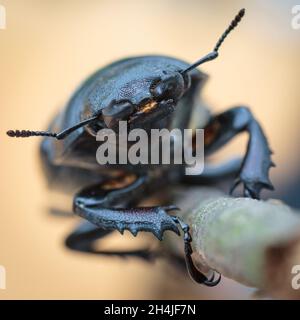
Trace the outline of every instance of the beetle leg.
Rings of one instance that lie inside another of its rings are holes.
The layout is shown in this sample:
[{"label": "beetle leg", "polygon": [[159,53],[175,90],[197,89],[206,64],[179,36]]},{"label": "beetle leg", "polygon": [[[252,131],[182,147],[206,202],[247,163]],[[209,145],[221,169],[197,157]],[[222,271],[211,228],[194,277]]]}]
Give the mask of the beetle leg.
[{"label": "beetle leg", "polygon": [[259,199],[259,196],[261,189],[265,188],[273,191],[273,187],[269,179],[269,170],[274,164],[271,159],[271,155],[272,153],[269,147],[268,142],[260,125],[247,107],[235,107],[225,112],[213,117],[205,129],[205,137],[204,141],[206,154],[212,153],[221,147],[238,134],[245,131],[249,133],[249,139],[246,153],[241,166],[237,180],[231,189],[231,193],[240,182],[244,185],[244,194],[245,196]]},{"label": "beetle leg", "polygon": [[[85,189],[81,194],[86,201],[87,204],[91,205],[96,204],[104,206],[117,203],[126,203],[133,202],[135,198],[140,196],[144,188],[143,188],[147,181],[147,177],[143,176],[139,177],[131,174],[123,174],[123,175],[113,178],[104,179],[102,183]],[[87,221],[79,225],[79,227],[69,235],[65,241],[65,245],[70,249],[78,251],[96,254],[109,255],[130,256],[135,256],[147,260],[151,260],[155,255],[147,249],[131,251],[122,251],[124,252],[116,251],[112,252],[95,250],[94,245],[95,241],[104,237],[112,232],[114,230],[106,230]]]},{"label": "beetle leg", "polygon": [[192,238],[189,231],[190,230],[189,225],[183,222],[182,220],[175,216],[172,216],[173,219],[175,223],[179,225],[184,234],[184,244],[185,260],[188,271],[192,279],[196,282],[208,286],[212,287],[217,285],[221,280],[221,274],[219,274],[219,276],[216,280],[214,279],[215,275],[214,271],[213,274],[211,278],[209,279],[202,273],[198,270],[194,263],[192,259],[192,255],[193,251],[191,246]]},{"label": "beetle leg", "polygon": [[163,207],[164,206],[149,207],[139,207],[135,208],[134,205],[140,200],[146,190],[150,191],[151,182],[149,176],[137,176],[132,174],[126,175],[120,181],[116,178],[94,185],[85,188],[75,195],[73,203],[73,211],[78,215],[82,217],[101,228],[111,230],[119,230],[122,234],[125,229],[130,231],[134,236],[140,231],[148,231],[153,233],[157,238],[161,240],[164,231],[171,230],[178,234],[180,233],[174,221],[170,217],[167,212],[177,208],[173,206]]},{"label": "beetle leg", "polygon": [[85,223],[82,223],[67,237],[65,241],[65,245],[70,249],[79,251],[84,252],[94,253],[94,250],[92,246],[93,241],[102,238],[111,233],[111,230],[106,230],[99,228],[97,228],[93,225],[87,222],[83,222]]},{"label": "beetle leg", "polygon": [[75,213],[101,228],[111,230],[118,230],[122,235],[125,230],[129,230],[135,237],[139,231],[145,231],[152,232],[161,241],[164,231],[169,230],[174,232],[179,235],[179,231],[176,224],[167,212],[175,209],[172,207],[148,207],[126,208],[114,208],[88,204],[90,200],[84,201],[80,195],[74,202],[74,209]]},{"label": "beetle leg", "polygon": [[138,250],[126,251],[109,251],[97,250],[94,246],[94,242],[110,234],[114,230],[106,230],[98,227],[88,221],[84,221],[65,239],[65,244],[69,249],[87,253],[95,254],[100,255],[126,257],[135,257],[143,259],[147,261],[152,261],[155,257],[155,252],[151,251],[147,248],[142,249]]},{"label": "beetle leg", "polygon": [[213,164],[205,164],[203,172],[199,175],[185,175],[182,180],[184,183],[193,184],[205,184],[214,183],[220,181],[220,179],[229,178],[236,176],[240,170],[242,163],[243,162],[241,158],[234,158],[217,165]]},{"label": "beetle leg", "polygon": [[[128,229],[135,237],[139,231],[146,231],[151,232],[160,240],[162,240],[163,234],[166,230],[172,231],[179,235],[181,235],[177,226],[178,224],[184,233],[185,255],[185,260],[188,271],[190,275],[197,283],[204,284],[207,286],[215,286],[220,282],[221,276],[216,280],[214,280],[214,275],[209,279],[196,268],[194,264],[191,256],[193,252],[191,245],[192,238],[189,232],[189,226],[176,217],[168,214],[169,211],[177,210],[178,208],[174,206],[166,206],[127,208],[112,208],[102,207],[95,203],[92,205],[86,197],[87,194],[85,189],[82,194],[77,195],[74,201],[74,207],[75,213],[87,220],[98,227],[105,230],[104,233],[111,230],[118,230],[122,235],[125,229]],[[88,241],[88,247],[90,244],[90,240],[93,236],[92,234]]]}]

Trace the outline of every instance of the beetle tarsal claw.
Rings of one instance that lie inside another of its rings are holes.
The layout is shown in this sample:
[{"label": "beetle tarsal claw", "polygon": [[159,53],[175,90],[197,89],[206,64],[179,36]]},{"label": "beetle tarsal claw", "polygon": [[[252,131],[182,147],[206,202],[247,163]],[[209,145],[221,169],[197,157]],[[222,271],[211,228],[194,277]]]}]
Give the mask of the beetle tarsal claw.
[{"label": "beetle tarsal claw", "polygon": [[217,279],[215,280],[214,281],[215,277],[215,271],[212,276],[209,280],[204,281],[204,284],[207,286],[212,287],[218,285],[220,282],[222,277],[221,274],[217,274],[219,275]]},{"label": "beetle tarsal claw", "polygon": [[233,195],[234,190],[237,188],[239,184],[242,184],[244,189],[243,193],[245,197],[247,197],[255,199],[259,199],[260,197],[259,195],[262,188],[264,188],[270,190],[274,190],[274,188],[272,184],[269,180],[264,181],[258,181],[260,180],[254,181],[247,181],[241,178],[237,178],[231,187],[229,193],[231,195]]},{"label": "beetle tarsal claw", "polygon": [[175,216],[172,216],[173,221],[180,226],[181,229],[184,233],[184,244],[185,260],[188,271],[192,279],[196,282],[211,287],[216,286],[221,280],[221,274],[219,274],[218,280],[214,280],[215,276],[215,272],[213,272],[212,276],[209,280],[202,272],[201,273],[195,265],[192,259],[192,255],[193,251],[191,244],[192,240],[192,238],[189,231],[190,229],[189,225],[187,224],[179,218]]}]

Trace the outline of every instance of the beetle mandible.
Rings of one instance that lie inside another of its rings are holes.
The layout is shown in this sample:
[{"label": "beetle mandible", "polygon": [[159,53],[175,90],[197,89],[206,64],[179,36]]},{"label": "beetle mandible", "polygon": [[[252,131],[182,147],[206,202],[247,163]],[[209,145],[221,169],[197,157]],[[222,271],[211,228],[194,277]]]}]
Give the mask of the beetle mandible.
[{"label": "beetle mandible", "polygon": [[[181,229],[184,234],[185,260],[188,271],[194,280],[207,286],[215,286],[221,279],[220,274],[215,280],[215,273],[209,278],[194,265],[192,258],[191,236],[188,225],[175,215],[170,215],[169,211],[179,209],[172,205],[147,207],[139,207],[137,203],[155,190],[164,188],[170,183],[203,183],[203,175],[195,176],[185,176],[182,171],[176,167],[132,165],[98,165],[95,156],[97,145],[95,137],[100,128],[110,128],[115,130],[119,121],[127,121],[129,130],[136,128],[148,130],[155,128],[169,128],[176,127],[182,129],[189,127],[193,109],[198,106],[196,97],[207,78],[206,74],[196,69],[199,65],[217,58],[221,46],[226,37],[238,24],[246,12],[242,8],[217,42],[213,50],[192,65],[180,60],[164,56],[145,56],[129,58],[115,62],[96,72],[79,87],[66,106],[55,118],[47,131],[11,130],[6,133],[11,137],[44,136],[41,146],[41,155],[46,174],[52,187],[66,191],[70,189],[77,191],[73,199],[73,209],[74,213],[87,220],[66,239],[66,245],[72,249],[86,252],[95,253],[93,242],[116,230],[123,232],[126,228],[135,236],[140,231],[152,232],[160,241],[166,229],[179,234]],[[258,199],[262,188],[273,189],[269,176],[269,168],[274,165],[271,159],[271,152],[266,138],[260,125],[247,107],[237,106],[217,115],[212,115],[204,126],[205,134],[204,146],[206,155],[216,151],[241,132],[249,132],[249,140],[246,153],[238,168],[229,167],[210,175],[210,179],[219,177],[221,172],[225,173],[237,169],[237,178],[231,190],[241,183],[244,187],[244,196]]]}]

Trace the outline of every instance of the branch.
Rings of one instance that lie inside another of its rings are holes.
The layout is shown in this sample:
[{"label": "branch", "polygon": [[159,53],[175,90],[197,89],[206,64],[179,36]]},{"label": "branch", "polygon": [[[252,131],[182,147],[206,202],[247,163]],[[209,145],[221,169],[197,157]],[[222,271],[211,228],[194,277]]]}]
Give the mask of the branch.
[{"label": "branch", "polygon": [[232,198],[215,189],[194,187],[182,190],[175,190],[173,195],[177,205],[182,209],[180,214],[184,220],[190,224],[193,240],[194,250],[199,256],[201,263],[205,266],[216,270],[225,276],[248,286],[255,287],[274,297],[289,298],[300,298],[300,289],[296,290],[292,288],[292,278],[297,275],[291,273],[292,267],[300,264],[300,215],[287,206],[277,200],[260,201],[246,198]]}]

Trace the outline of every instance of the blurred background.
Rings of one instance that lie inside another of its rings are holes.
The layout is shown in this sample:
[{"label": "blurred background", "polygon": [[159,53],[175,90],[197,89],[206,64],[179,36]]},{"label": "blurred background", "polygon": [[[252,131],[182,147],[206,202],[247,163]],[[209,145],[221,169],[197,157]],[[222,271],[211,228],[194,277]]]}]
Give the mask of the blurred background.
[{"label": "blurred background", "polygon": [[[68,299],[160,299],[171,298],[217,299],[252,298],[253,290],[226,279],[217,288],[207,289],[192,283],[185,274],[179,274],[164,261],[147,264],[142,261],[90,256],[69,251],[63,247],[64,238],[76,224],[75,218],[65,219],[48,215],[46,209],[49,198],[38,160],[38,149],[39,139],[11,140],[4,133],[9,129],[19,128],[41,130],[45,128],[53,115],[64,105],[78,84],[94,71],[112,61],[126,56],[150,54],[170,55],[192,62],[207,53],[233,17],[241,7],[247,8],[247,14],[240,26],[230,37],[222,48],[220,57],[212,63],[205,64],[202,69],[211,76],[204,90],[203,97],[216,113],[231,106],[242,103],[250,106],[264,128],[274,152],[274,161],[278,166],[270,172],[276,189],[274,193],[265,192],[264,196],[278,198],[295,207],[300,207],[299,186],[299,129],[300,101],[299,78],[300,31],[291,28],[291,8],[300,1],[284,0],[210,1],[175,0],[153,1],[51,0],[1,0],[0,4],[6,8],[7,21],[6,30],[0,30],[0,89],[1,131],[0,148],[1,152],[0,217],[0,264],[7,269],[7,290],[0,290],[0,299]],[[129,235],[112,234],[105,242],[105,247],[126,246],[138,246],[142,242],[152,243],[158,241],[149,235],[139,235],[135,240]],[[218,159],[245,152],[246,136],[242,135],[214,157]]]}]

